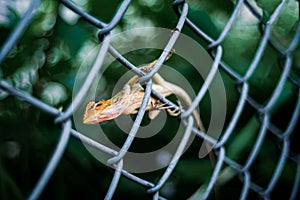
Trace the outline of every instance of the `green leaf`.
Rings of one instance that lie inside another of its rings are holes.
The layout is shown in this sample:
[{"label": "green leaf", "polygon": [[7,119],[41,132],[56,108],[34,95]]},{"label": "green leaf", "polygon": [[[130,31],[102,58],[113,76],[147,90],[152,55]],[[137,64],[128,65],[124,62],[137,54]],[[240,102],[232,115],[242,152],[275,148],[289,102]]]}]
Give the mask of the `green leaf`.
[{"label": "green leaf", "polygon": [[45,102],[51,105],[55,106],[60,104],[64,102],[67,98],[67,92],[65,88],[62,84],[55,82],[49,82],[47,83],[46,83],[42,92],[40,95],[41,99]]}]

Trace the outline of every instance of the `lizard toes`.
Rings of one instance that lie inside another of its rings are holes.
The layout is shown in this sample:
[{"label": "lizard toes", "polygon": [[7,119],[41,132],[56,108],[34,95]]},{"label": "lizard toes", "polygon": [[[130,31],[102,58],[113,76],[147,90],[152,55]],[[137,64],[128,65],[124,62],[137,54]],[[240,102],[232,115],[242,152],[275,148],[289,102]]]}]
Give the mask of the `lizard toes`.
[{"label": "lizard toes", "polygon": [[171,109],[167,109],[168,113],[172,116],[177,116],[181,114],[181,110],[180,109],[176,109],[172,110]]}]

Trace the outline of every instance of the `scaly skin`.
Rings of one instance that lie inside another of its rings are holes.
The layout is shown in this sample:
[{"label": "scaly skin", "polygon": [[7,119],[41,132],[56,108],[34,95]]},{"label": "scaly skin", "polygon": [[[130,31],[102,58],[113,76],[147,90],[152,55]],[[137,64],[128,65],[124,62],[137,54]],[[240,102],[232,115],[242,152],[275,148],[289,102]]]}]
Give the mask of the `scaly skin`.
[{"label": "scaly skin", "polygon": [[[87,104],[83,119],[83,123],[88,124],[96,124],[105,121],[113,119],[117,117],[122,114],[136,114],[141,105],[144,94],[144,89],[137,82],[140,76],[136,75],[127,82],[122,90],[109,100],[103,100],[96,102],[92,101]],[[188,94],[179,86],[164,80],[158,73],[153,76],[153,81],[156,82],[152,84],[152,89],[154,90],[163,97],[166,97],[172,94],[174,94],[179,97],[190,107],[192,101]],[[178,116],[181,112],[175,112],[171,110],[169,106],[166,106],[151,96],[147,106],[146,111],[150,111],[149,114],[150,119],[154,119],[158,114],[160,110],[166,109],[170,115],[174,116]],[[206,132],[201,120],[198,112],[194,109],[193,114],[195,119],[198,126],[202,132]],[[153,67],[156,64],[157,60],[156,60],[140,68],[143,72],[149,72]],[[167,58],[167,60],[172,56],[173,50]]]},{"label": "scaly skin", "polygon": [[[136,114],[141,105],[144,94],[144,90],[139,84],[135,84],[130,87],[127,83],[122,90],[115,95],[115,96],[108,100],[103,100],[96,102],[92,101],[87,104],[85,112],[83,119],[83,124],[96,124],[105,121],[113,119],[117,117],[122,114]],[[171,107],[164,107],[164,105],[156,99],[151,96],[145,111],[150,111],[149,114],[150,119],[155,118],[158,113],[154,111],[158,111],[164,109],[168,109]],[[151,88],[164,97],[172,94],[171,91],[157,84],[153,84]],[[172,113],[172,111],[169,112]]]}]

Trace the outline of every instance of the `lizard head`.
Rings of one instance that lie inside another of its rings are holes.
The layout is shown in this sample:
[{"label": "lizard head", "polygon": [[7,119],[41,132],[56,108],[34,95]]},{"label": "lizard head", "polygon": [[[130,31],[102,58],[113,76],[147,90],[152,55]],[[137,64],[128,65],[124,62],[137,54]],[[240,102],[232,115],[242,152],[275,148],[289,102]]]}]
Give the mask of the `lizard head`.
[{"label": "lizard head", "polygon": [[83,118],[83,123],[86,124],[94,124],[115,118],[121,114],[121,111],[119,112],[113,108],[113,100],[102,100],[98,102],[96,102],[92,101],[87,104]]}]

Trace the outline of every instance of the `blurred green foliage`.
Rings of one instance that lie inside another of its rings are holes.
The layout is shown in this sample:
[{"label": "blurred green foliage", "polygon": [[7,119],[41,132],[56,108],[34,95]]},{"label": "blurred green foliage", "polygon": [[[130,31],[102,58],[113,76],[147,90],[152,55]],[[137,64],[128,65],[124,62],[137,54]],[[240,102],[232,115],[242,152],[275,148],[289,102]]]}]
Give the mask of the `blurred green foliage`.
[{"label": "blurred green foliage", "polygon": [[[68,107],[72,99],[72,92],[78,69],[89,52],[99,44],[96,37],[97,29],[69,11],[57,1],[43,1],[34,19],[18,44],[1,66],[0,76],[15,87],[26,92],[59,109]],[[29,195],[51,155],[61,130],[54,123],[54,118],[0,90],[0,199],[24,199]],[[93,158],[80,142],[71,139],[63,158],[40,199],[71,199],[75,198],[96,199],[102,198],[106,193],[114,172]],[[189,197],[198,189],[194,197],[201,196],[201,187],[209,180],[212,170],[209,159],[196,159],[202,141],[197,137],[193,144],[183,156],[171,177],[161,191],[162,195],[170,199],[183,199]],[[223,60],[241,75],[245,73],[258,47],[261,37],[257,21],[244,6],[223,44],[224,53]],[[138,27],[155,26],[173,29],[178,19],[171,8],[172,1],[152,1],[140,0],[132,2],[125,16],[114,31],[119,32]],[[214,39],[218,37],[229,18],[236,1],[197,1],[190,1],[189,18]],[[268,46],[254,75],[251,79],[250,93],[253,98],[262,104],[266,103],[272,93],[282,71],[279,63],[280,55]],[[238,162],[245,162],[258,133],[260,121],[256,111],[247,106],[232,137],[226,146],[230,157]],[[287,46],[294,32],[295,25],[298,21],[299,9],[296,1],[292,0],[287,3],[271,34],[282,46]],[[272,121],[284,130],[294,109],[295,99],[295,88],[288,81],[272,112]],[[26,5],[22,0],[0,7],[0,47],[22,16]],[[280,151],[282,147],[276,140],[272,143],[267,140],[262,149],[270,153],[261,153],[253,171],[254,177],[264,184],[268,181],[276,165],[276,156],[271,160],[269,155]],[[107,23],[112,18],[121,1],[76,0],[76,3],[89,13]],[[151,199],[145,188],[122,177],[114,199]],[[220,179],[219,193],[227,197],[238,197],[241,185],[235,173],[225,166]],[[110,92],[116,80],[126,71],[118,62],[113,62],[107,71],[99,87],[104,97]],[[239,97],[234,80],[223,72],[221,72],[226,89],[228,111],[226,125],[230,121]],[[194,76],[193,69],[178,58],[169,61],[171,66],[185,65],[179,70],[184,76],[188,77],[196,92],[200,89],[199,78]],[[159,55],[156,50],[142,50],[125,56],[136,65],[149,62]],[[255,1],[251,1],[267,20],[280,1]],[[282,176],[283,191],[291,186],[291,176],[297,167],[289,161]],[[136,152],[153,147],[155,137],[148,141],[138,140],[134,145]],[[201,114],[204,123],[209,124],[209,97],[205,96]],[[163,173],[163,169],[159,171],[138,175],[155,183]],[[122,144],[126,135],[115,134],[109,136],[116,144]],[[208,45],[188,29],[184,28],[183,32],[193,38],[204,46]],[[295,54],[293,73],[299,75],[298,49]],[[113,133],[120,131],[112,121],[103,126]],[[177,129],[173,124],[179,121],[171,117],[165,130]],[[159,134],[159,141],[167,142],[173,135]],[[89,68],[93,60],[86,60],[86,67]],[[131,45],[124,40],[120,45]],[[223,191],[233,191],[229,195]],[[292,150],[297,151],[293,143]],[[282,119],[283,114],[289,116]],[[267,172],[267,177],[261,178]],[[279,145],[274,147],[274,143]]]}]

